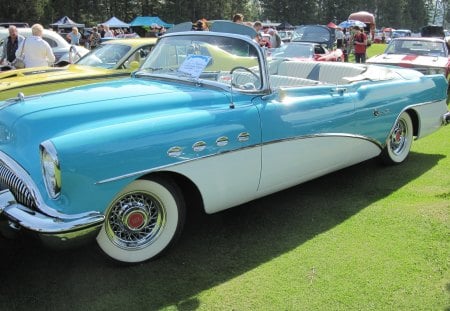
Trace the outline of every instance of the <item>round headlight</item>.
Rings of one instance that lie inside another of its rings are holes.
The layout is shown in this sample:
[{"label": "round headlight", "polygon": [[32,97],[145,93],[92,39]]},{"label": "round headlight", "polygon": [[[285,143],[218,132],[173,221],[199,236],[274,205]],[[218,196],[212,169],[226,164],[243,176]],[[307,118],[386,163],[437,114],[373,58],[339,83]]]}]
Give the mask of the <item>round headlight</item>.
[{"label": "round headlight", "polygon": [[59,161],[57,155],[56,150],[53,145],[50,141],[45,141],[40,145],[40,149],[42,170],[43,177],[47,191],[50,197],[54,199],[58,197],[60,193],[61,189],[61,175]]}]

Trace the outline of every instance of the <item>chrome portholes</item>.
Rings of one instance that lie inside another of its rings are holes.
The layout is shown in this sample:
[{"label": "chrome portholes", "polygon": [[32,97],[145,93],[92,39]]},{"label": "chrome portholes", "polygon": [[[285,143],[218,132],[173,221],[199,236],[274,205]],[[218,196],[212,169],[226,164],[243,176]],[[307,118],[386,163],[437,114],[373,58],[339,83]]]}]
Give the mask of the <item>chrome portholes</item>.
[{"label": "chrome portholes", "polygon": [[[166,154],[170,157],[180,157],[183,153],[183,148],[179,146],[172,146],[174,147],[170,147]],[[205,150],[208,144],[204,141],[197,141],[191,147],[193,151],[197,153]],[[215,143],[217,147],[224,147],[228,145],[229,143],[229,138],[226,136],[221,136],[216,139]],[[237,138],[236,138],[238,142],[245,142],[249,141],[251,135],[247,132],[242,132],[238,134]]]},{"label": "chrome portholes", "polygon": [[196,142],[192,147],[193,151],[196,152],[201,152],[201,151],[205,150],[206,146],[206,142],[202,141],[198,141],[200,142]]},{"label": "chrome portholes", "polygon": [[238,141],[241,142],[245,142],[249,140],[250,138],[250,134],[247,132],[243,132],[239,134],[238,137]]},{"label": "chrome portholes", "polygon": [[228,145],[229,141],[228,137],[224,136],[222,136],[217,139],[216,140],[216,145],[219,147],[223,147],[227,145]]},{"label": "chrome portholes", "polygon": [[182,148],[177,146],[173,146],[175,147],[171,147],[167,152],[168,156],[171,157],[177,157],[181,156],[182,152]]}]

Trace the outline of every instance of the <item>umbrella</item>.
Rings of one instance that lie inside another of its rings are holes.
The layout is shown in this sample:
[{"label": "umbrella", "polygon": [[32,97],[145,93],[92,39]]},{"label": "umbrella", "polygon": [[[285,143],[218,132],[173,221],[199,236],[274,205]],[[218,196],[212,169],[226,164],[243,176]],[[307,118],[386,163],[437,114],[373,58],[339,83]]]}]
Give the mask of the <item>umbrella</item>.
[{"label": "umbrella", "polygon": [[348,28],[356,26],[361,27],[365,27],[366,25],[366,24],[360,21],[354,20],[349,20],[341,22],[338,26],[342,28]]}]

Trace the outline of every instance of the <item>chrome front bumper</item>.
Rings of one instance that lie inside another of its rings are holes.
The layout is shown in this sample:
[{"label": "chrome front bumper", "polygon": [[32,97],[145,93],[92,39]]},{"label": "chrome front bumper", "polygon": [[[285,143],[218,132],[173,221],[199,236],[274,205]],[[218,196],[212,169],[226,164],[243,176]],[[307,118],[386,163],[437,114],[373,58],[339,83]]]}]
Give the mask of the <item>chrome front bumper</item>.
[{"label": "chrome front bumper", "polygon": [[60,214],[59,217],[53,217],[30,209],[22,205],[17,203],[14,197],[10,191],[7,189],[0,191],[0,216],[6,219],[11,230],[16,230],[25,229],[37,234],[46,245],[57,247],[70,244],[77,243],[97,234],[105,219],[104,215],[97,212],[93,212],[84,214],[77,218],[67,215]]}]

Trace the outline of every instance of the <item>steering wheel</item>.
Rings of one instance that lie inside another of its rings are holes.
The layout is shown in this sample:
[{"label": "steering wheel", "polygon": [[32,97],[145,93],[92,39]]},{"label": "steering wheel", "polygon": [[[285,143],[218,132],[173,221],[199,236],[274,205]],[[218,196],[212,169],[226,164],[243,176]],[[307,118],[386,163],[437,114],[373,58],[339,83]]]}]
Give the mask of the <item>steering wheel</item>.
[{"label": "steering wheel", "polygon": [[[248,72],[249,73],[254,77],[256,81],[259,81],[260,77],[254,72],[248,68],[241,66],[236,66],[230,70],[230,74],[233,74],[233,72],[239,69],[241,69]],[[231,81],[231,85],[234,87],[240,88],[240,85],[235,84],[232,79]]]}]

